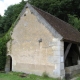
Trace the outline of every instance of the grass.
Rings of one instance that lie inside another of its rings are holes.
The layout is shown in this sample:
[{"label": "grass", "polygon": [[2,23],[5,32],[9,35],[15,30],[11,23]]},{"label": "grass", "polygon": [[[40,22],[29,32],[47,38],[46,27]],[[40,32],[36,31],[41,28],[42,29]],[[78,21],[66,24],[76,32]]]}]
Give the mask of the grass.
[{"label": "grass", "polygon": [[78,75],[74,76],[78,78],[75,80],[80,80],[80,75],[79,73]]},{"label": "grass", "polygon": [[55,79],[47,77],[37,76],[33,74],[27,75],[25,76],[27,77],[21,77],[22,73],[14,72],[10,72],[8,73],[0,73],[0,80],[57,80],[59,79]]},{"label": "grass", "polygon": [[73,78],[75,80],[80,80],[80,74],[76,74]]}]

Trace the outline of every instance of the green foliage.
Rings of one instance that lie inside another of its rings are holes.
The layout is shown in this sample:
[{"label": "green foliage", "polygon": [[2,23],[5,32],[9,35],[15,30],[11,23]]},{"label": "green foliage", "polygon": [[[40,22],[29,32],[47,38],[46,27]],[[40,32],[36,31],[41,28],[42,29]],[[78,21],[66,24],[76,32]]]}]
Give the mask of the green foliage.
[{"label": "green foliage", "polygon": [[[29,2],[33,5],[34,5],[39,8],[50,13],[50,14],[54,15],[67,22],[68,22],[74,26],[77,26],[77,27],[75,28],[80,29],[80,27],[77,25],[80,25],[79,23],[79,19],[77,18],[80,18],[80,0],[29,0]],[[67,14],[74,15],[76,15],[77,20],[73,21],[75,22],[75,25],[73,25],[71,21],[69,20],[73,19]]]},{"label": "green foliage", "polygon": [[4,32],[8,31],[8,30],[11,26],[12,24],[16,19],[21,11],[25,4],[25,2],[23,1],[19,4],[17,4],[9,6],[7,10],[5,11],[5,15],[4,13],[6,19],[4,20],[6,20],[5,23],[4,28]]},{"label": "green foliage", "polygon": [[68,14],[69,20],[68,22],[74,26],[74,27],[80,31],[80,18],[76,18],[78,17],[76,15],[72,15]]},{"label": "green foliage", "polygon": [[0,14],[0,33],[4,33],[7,32],[10,27],[11,27],[12,23],[14,23],[14,22],[23,8],[26,3],[24,0],[21,0],[23,1],[18,4],[12,5],[7,8],[7,10],[5,10],[4,16],[1,16]]},{"label": "green foliage", "polygon": [[[8,7],[8,9],[5,11],[5,15],[2,17],[2,16],[0,16],[0,32],[1,32],[1,35],[0,36],[1,38],[0,38],[0,70],[4,70],[5,64],[6,62],[7,45],[6,45],[8,41],[11,39],[11,32],[19,19],[19,17],[18,16],[21,11],[24,5],[25,5],[25,3],[24,0],[19,4],[12,5]],[[13,22],[14,24],[12,24]],[[4,32],[6,32],[6,34]],[[11,26],[11,25],[13,25]],[[3,26],[5,26],[3,27]],[[2,36],[2,35],[4,35]],[[18,18],[17,17],[18,17]],[[16,18],[17,18],[17,19]],[[15,22],[14,21],[15,21]]]},{"label": "green foliage", "polygon": [[19,16],[14,23],[14,25],[13,23],[11,27],[6,34],[2,37],[0,39],[0,70],[4,70],[6,61],[6,57],[7,49],[7,45],[6,45],[9,40],[11,40],[11,32],[12,32],[14,27],[17,23],[19,19]]},{"label": "green foliage", "polygon": [[28,75],[30,74],[26,74],[26,77],[21,77],[20,75],[24,73],[22,73],[11,72],[9,73],[4,74],[6,73],[0,73],[0,80],[60,80],[58,79],[47,77],[38,76],[33,74]]},{"label": "green foliage", "polygon": [[6,58],[6,52],[7,50],[6,45],[7,41],[11,38],[10,37],[6,37],[8,36],[10,35],[8,35],[1,38],[0,39],[0,70],[3,70],[5,66]]},{"label": "green foliage", "polygon": [[69,14],[70,4],[69,6],[70,0],[29,0],[29,1],[31,4],[36,6],[44,10],[45,11],[46,11],[52,14],[53,15],[54,15],[62,19],[63,20],[68,21],[68,19],[66,18],[68,18],[67,14]]},{"label": "green foliage", "polygon": [[3,27],[4,21],[2,16],[0,14],[0,33],[3,33],[4,31]]},{"label": "green foliage", "polygon": [[[56,16],[65,21],[70,23],[71,24],[80,31],[80,0],[29,0],[29,2],[33,5],[37,6],[39,8],[43,9],[43,10],[48,12],[51,13],[51,14]],[[4,69],[6,57],[6,43],[11,39],[10,35],[10,31],[12,30],[14,26],[17,22],[19,18],[16,20],[16,19],[24,6],[24,5],[27,3],[23,0],[18,4],[17,4],[9,6],[7,10],[5,10],[5,12],[4,16],[1,16],[0,14],[0,38],[1,36],[0,41],[0,70],[3,69]],[[14,24],[12,24],[13,22]],[[14,22],[15,20],[15,23]],[[12,25],[12,28],[11,26]]]}]

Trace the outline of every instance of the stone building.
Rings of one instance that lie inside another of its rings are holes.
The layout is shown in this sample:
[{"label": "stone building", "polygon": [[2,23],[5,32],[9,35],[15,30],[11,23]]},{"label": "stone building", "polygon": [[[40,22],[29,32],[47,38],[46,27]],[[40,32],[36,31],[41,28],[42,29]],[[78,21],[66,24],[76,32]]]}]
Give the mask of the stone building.
[{"label": "stone building", "polygon": [[7,58],[6,62],[5,71],[15,71],[27,73],[32,74],[42,75],[45,71],[50,77],[60,77],[62,78],[66,75],[64,74],[69,74],[73,75],[80,72],[80,61],[79,63],[80,55],[79,49],[80,37],[80,32],[79,32],[75,29],[69,24],[50,14],[33,6],[28,3],[27,3],[19,16],[19,20],[14,28],[11,36],[12,38],[7,44],[7,49],[8,53],[7,54]]}]

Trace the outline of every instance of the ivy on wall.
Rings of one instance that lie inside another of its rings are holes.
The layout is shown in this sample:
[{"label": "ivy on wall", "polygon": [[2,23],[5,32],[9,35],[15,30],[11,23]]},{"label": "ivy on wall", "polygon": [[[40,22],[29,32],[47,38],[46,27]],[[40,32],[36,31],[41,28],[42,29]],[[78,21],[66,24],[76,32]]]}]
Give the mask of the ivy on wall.
[{"label": "ivy on wall", "polygon": [[[12,35],[13,29],[15,26],[20,18],[18,15],[18,17],[14,23],[14,24],[12,24],[12,25],[8,31],[2,38],[0,38],[0,70],[4,70],[5,67],[5,64],[6,64],[7,42],[11,40],[12,41],[11,35]],[[10,43],[10,47],[11,47],[12,43]],[[11,48],[10,48],[11,49]],[[11,51],[11,50],[10,51]]]}]

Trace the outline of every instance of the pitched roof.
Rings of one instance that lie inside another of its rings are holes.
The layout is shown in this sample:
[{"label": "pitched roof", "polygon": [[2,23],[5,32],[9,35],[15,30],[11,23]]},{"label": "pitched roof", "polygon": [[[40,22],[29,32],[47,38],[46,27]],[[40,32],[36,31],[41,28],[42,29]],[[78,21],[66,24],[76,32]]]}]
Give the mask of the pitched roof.
[{"label": "pitched roof", "polygon": [[44,11],[33,6],[34,9],[47,21],[58,33],[62,36],[64,41],[69,41],[73,42],[80,43],[80,32],[74,28],[74,27],[60,19]]}]

